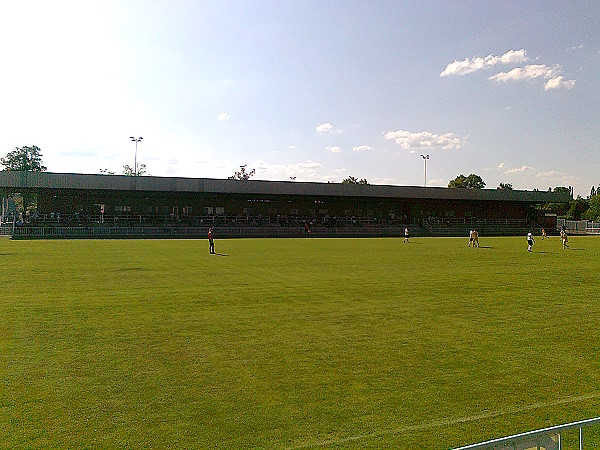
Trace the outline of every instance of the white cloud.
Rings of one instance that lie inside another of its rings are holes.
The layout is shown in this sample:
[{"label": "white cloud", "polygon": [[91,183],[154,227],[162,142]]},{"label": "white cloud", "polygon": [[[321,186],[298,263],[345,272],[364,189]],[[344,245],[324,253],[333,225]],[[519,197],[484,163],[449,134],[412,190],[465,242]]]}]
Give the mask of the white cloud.
[{"label": "white cloud", "polygon": [[372,148],[370,146],[366,145],[360,145],[362,146],[357,146],[353,147],[353,151],[357,152],[364,151],[372,150]]},{"label": "white cloud", "polygon": [[[544,64],[530,64],[523,67],[517,67],[507,72],[500,72],[488,78],[493,81],[504,82],[542,78],[547,80],[544,87],[545,90],[557,89],[563,88],[570,89],[575,86],[575,80],[566,80],[560,74],[562,68],[560,65],[548,66]],[[461,61],[456,60],[447,66],[440,76],[463,75],[490,68],[499,64],[507,65],[510,64],[520,64],[528,61],[527,52],[523,49],[517,51],[511,50],[500,56],[490,54],[484,58],[480,57],[466,58]]]},{"label": "white cloud", "polygon": [[573,88],[575,84],[575,80],[563,80],[563,76],[558,76],[558,77],[551,79],[547,81],[544,87],[545,90],[565,88],[565,89],[569,89]]},{"label": "white cloud", "polygon": [[322,164],[310,160],[302,163],[284,164],[273,164],[262,161],[257,162],[254,166],[257,166],[257,175],[266,176],[266,179],[274,179],[289,180],[292,176],[297,181],[302,181],[320,179],[322,175],[319,175],[318,170],[322,168]]},{"label": "white cloud", "polygon": [[525,165],[522,166],[518,168],[513,168],[505,170],[504,173],[507,174],[521,173],[529,170],[533,170],[533,168]]},{"label": "white cloud", "polygon": [[511,64],[520,63],[524,62],[528,60],[527,56],[527,52],[523,49],[517,51],[511,50],[506,53],[500,57],[500,62],[503,64]]},{"label": "white cloud", "polygon": [[221,121],[228,121],[230,119],[230,115],[228,113],[224,112],[221,112],[217,117],[218,120]]},{"label": "white cloud", "polygon": [[333,146],[331,147],[326,147],[325,150],[334,153],[340,153],[344,150],[338,146]]},{"label": "white cloud", "polygon": [[491,54],[483,58],[481,57],[466,58],[461,61],[456,60],[453,62],[448,64],[444,71],[442,71],[440,75],[441,77],[454,75],[464,75],[492,67],[498,64],[518,64],[527,61],[528,59],[526,55],[528,53],[523,49],[517,51],[511,50],[500,56]]},{"label": "white cloud", "polygon": [[564,80],[563,76],[559,75],[562,69],[560,65],[557,65],[550,67],[544,64],[537,65],[527,65],[524,67],[515,68],[507,72],[501,72],[488,78],[493,81],[504,82],[526,80],[541,78],[548,80],[545,85],[545,90],[564,88],[569,89],[573,87],[575,83],[575,80]]},{"label": "white cloud", "polygon": [[547,171],[545,172],[540,172],[535,175],[536,178],[546,180],[555,180],[560,178],[566,174],[560,172],[554,171]]},{"label": "white cloud", "polygon": [[545,172],[540,172],[535,175],[535,178],[539,179],[539,180],[548,182],[552,182],[556,183],[560,185],[572,185],[577,183],[580,179],[574,176],[570,176],[564,173],[556,171],[547,171]]},{"label": "white cloud", "polygon": [[538,65],[527,65],[524,67],[518,67],[513,69],[508,72],[501,72],[495,75],[489,77],[490,80],[507,82],[510,81],[524,80],[533,79],[541,77],[547,79],[557,76],[560,70],[560,66],[549,67],[544,64],[540,64]]},{"label": "white cloud", "polygon": [[[523,173],[529,170],[533,170],[535,168],[528,166],[524,165],[520,167],[515,168],[511,168],[507,167],[505,163],[501,162],[496,168],[496,169],[504,174],[510,174]],[[492,169],[484,169],[487,170],[494,170]]]},{"label": "white cloud", "polygon": [[383,178],[380,178],[376,177],[372,179],[369,179],[369,183],[372,184],[381,184],[388,185],[396,181],[394,178],[387,177]]},{"label": "white cloud", "polygon": [[448,181],[444,179],[440,178],[438,179],[428,179],[428,186],[439,186],[443,187],[447,186]]},{"label": "white cloud", "polygon": [[316,131],[320,133],[325,133],[331,131],[333,127],[331,124],[332,123],[327,122],[319,125],[316,127]]},{"label": "white cloud", "polygon": [[461,147],[466,143],[466,138],[462,138],[451,132],[440,135],[425,131],[421,132],[413,132],[402,130],[395,131],[390,131],[383,136],[387,140],[393,140],[404,149],[414,151],[416,149],[429,148],[456,149]]}]

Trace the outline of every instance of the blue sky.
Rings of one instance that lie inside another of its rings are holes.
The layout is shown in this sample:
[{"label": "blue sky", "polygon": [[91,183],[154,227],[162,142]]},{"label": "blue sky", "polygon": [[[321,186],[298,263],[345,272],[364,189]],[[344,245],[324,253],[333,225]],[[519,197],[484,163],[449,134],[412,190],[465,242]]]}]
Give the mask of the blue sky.
[{"label": "blue sky", "polygon": [[100,173],[101,168],[120,174],[125,164],[134,165],[135,147],[129,136],[142,136],[136,159],[151,175],[226,178],[245,164],[257,170],[254,179],[338,182],[347,177],[366,178],[371,184],[424,185],[424,162],[420,154],[431,155],[427,163],[427,186],[446,186],[456,175],[476,173],[493,189],[504,181],[519,190],[574,185],[575,193],[586,197],[600,179],[600,2],[530,1],[477,2],[473,1],[383,1],[379,2],[217,1],[32,1],[4,2],[0,8],[0,58],[0,155],[24,145],[39,145],[49,172]]}]

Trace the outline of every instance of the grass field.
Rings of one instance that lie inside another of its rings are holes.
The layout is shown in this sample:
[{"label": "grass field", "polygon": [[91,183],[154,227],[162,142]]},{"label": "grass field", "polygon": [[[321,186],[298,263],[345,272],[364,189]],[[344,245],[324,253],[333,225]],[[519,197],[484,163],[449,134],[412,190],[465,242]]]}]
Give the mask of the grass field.
[{"label": "grass field", "polygon": [[[416,238],[404,245],[401,239],[307,239],[215,240],[217,255],[209,255],[205,240],[129,240],[15,241],[0,238],[0,275],[3,281],[0,305],[0,448],[357,448],[443,449],[600,415],[600,238],[570,237],[570,249],[563,250],[557,237],[537,242],[532,253],[527,253],[525,238],[481,238],[482,248],[467,248],[467,238]],[[600,430],[586,431],[586,448],[600,448]]]}]

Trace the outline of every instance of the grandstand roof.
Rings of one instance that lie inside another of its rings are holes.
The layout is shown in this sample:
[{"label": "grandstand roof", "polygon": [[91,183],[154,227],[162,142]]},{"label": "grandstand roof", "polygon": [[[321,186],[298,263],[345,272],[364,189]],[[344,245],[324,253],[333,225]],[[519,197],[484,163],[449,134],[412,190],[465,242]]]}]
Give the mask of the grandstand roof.
[{"label": "grandstand roof", "polygon": [[26,189],[37,190],[44,189],[95,190],[157,192],[271,195],[362,197],[465,200],[529,202],[533,203],[564,202],[571,200],[570,193],[539,191],[485,189],[466,189],[430,187],[375,185],[279,181],[241,180],[199,178],[164,177],[84,174],[72,174],[45,172],[0,171],[0,190],[15,190]]}]

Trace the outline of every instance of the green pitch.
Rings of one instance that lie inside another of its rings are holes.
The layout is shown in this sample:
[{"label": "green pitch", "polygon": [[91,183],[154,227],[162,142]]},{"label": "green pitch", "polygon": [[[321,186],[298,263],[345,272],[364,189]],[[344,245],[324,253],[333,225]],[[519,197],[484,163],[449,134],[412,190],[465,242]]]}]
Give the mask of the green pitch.
[{"label": "green pitch", "polygon": [[[209,255],[206,240],[12,241],[0,238],[0,274],[3,283],[0,304],[0,448],[420,448],[443,449],[600,415],[600,238],[570,237],[570,249],[563,250],[557,237],[537,242],[529,254],[525,238],[482,238],[480,248],[467,248],[467,239],[446,238],[376,239],[215,240],[217,255]],[[600,445],[598,431],[586,435],[586,449]]]}]

